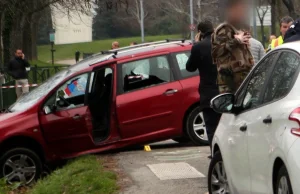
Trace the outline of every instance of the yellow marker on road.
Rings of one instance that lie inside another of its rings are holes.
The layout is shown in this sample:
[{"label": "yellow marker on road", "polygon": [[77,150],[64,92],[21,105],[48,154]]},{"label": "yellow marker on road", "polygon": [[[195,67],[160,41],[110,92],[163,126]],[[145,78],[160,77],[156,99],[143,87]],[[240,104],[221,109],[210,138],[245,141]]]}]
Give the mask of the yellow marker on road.
[{"label": "yellow marker on road", "polygon": [[147,152],[151,151],[151,147],[149,145],[145,145],[144,147],[144,151],[148,151]]}]

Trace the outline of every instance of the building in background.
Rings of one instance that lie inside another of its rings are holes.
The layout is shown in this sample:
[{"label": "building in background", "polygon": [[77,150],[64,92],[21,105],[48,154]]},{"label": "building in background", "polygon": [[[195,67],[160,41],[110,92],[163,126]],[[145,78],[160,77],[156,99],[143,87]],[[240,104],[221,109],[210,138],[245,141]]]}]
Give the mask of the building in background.
[{"label": "building in background", "polygon": [[55,30],[55,43],[56,45],[63,44],[68,44],[84,42],[91,42],[92,40],[92,28],[93,16],[92,12],[88,15],[84,14],[74,11],[68,14],[67,15],[66,10],[61,7],[57,5],[51,7],[52,17],[53,27]]}]

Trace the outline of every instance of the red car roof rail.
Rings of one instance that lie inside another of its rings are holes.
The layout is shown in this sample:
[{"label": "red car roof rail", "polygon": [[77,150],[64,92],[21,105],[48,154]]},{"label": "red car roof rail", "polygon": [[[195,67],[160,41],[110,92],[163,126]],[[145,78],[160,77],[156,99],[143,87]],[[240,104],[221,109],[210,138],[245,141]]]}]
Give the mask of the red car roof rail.
[{"label": "red car roof rail", "polygon": [[[126,47],[123,47],[119,49],[110,50],[106,51],[102,51],[98,54],[100,55],[107,54],[111,54],[100,58],[93,60],[95,61],[90,62],[90,66],[91,66],[100,62],[103,62],[109,60],[111,57],[116,58],[117,55],[129,52],[135,51],[146,48],[160,46],[170,45],[174,44],[178,44],[182,45],[187,40],[183,39],[166,39],[166,40],[140,44]],[[97,56],[97,53],[96,55],[93,56]]]},{"label": "red car roof rail", "polygon": [[114,54],[109,54],[111,55],[107,55],[103,57],[98,58],[90,62],[89,61],[89,66],[92,66],[98,63],[106,61],[110,59],[111,57],[116,58],[116,55]]},{"label": "red car roof rail", "polygon": [[122,47],[118,49],[109,50],[112,51],[120,51],[134,48],[138,48],[140,47],[152,45],[166,43],[167,41],[165,40],[161,40],[163,41],[148,42],[135,45],[130,46]]},{"label": "red car roof rail", "polygon": [[166,39],[167,42],[175,42],[182,41],[180,42],[185,43],[186,40],[184,39]]},{"label": "red car roof rail", "polygon": [[[138,48],[147,46],[158,45],[162,45],[166,43],[176,42],[180,42],[179,41],[183,43],[185,42],[185,39],[167,39],[165,40],[152,42],[148,42],[144,43],[131,46],[124,47],[117,49],[115,49],[107,51],[108,52],[117,52],[130,49]],[[106,51],[101,51],[104,52]]]}]

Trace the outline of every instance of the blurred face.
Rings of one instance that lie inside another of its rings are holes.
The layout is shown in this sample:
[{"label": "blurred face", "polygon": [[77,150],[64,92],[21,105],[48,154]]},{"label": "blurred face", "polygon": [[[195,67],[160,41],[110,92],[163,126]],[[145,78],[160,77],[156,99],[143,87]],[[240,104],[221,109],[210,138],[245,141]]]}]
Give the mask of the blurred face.
[{"label": "blurred face", "polygon": [[112,49],[116,49],[119,48],[119,43],[118,42],[114,42],[112,45]]},{"label": "blurred face", "polygon": [[195,37],[195,41],[198,42],[200,41],[200,33],[201,32],[197,33]]},{"label": "blurred face", "polygon": [[15,57],[20,58],[22,58],[23,54],[22,50],[17,50],[15,53]]},{"label": "blurred face", "polygon": [[248,10],[249,12],[248,5],[245,3],[237,3],[227,10],[227,15],[229,22],[233,24],[240,25],[244,24],[248,22]]},{"label": "blurred face", "polygon": [[286,33],[290,27],[293,23],[294,22],[289,22],[291,23],[281,23],[280,31],[283,37],[284,36],[285,36]]}]

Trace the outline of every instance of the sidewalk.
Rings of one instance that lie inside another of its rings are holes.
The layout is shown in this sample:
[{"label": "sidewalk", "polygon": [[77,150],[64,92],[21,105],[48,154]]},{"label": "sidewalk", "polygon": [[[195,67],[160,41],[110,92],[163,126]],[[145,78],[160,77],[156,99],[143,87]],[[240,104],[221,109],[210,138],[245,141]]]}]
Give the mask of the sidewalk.
[{"label": "sidewalk", "polygon": [[[75,59],[65,59],[67,60],[63,60],[55,61],[56,64],[69,65],[74,65],[76,63]],[[80,61],[83,59],[81,58],[78,60]]]},{"label": "sidewalk", "polygon": [[124,188],[121,189],[120,194],[164,194],[168,193],[185,194],[203,194],[207,192],[207,174],[209,162],[210,161],[207,157],[209,154],[209,147],[196,147],[185,145],[181,145],[172,141],[168,141],[157,144],[151,146],[152,150],[150,153],[139,149],[130,151],[121,152],[115,155],[114,158],[123,173],[124,172],[132,182]]}]

